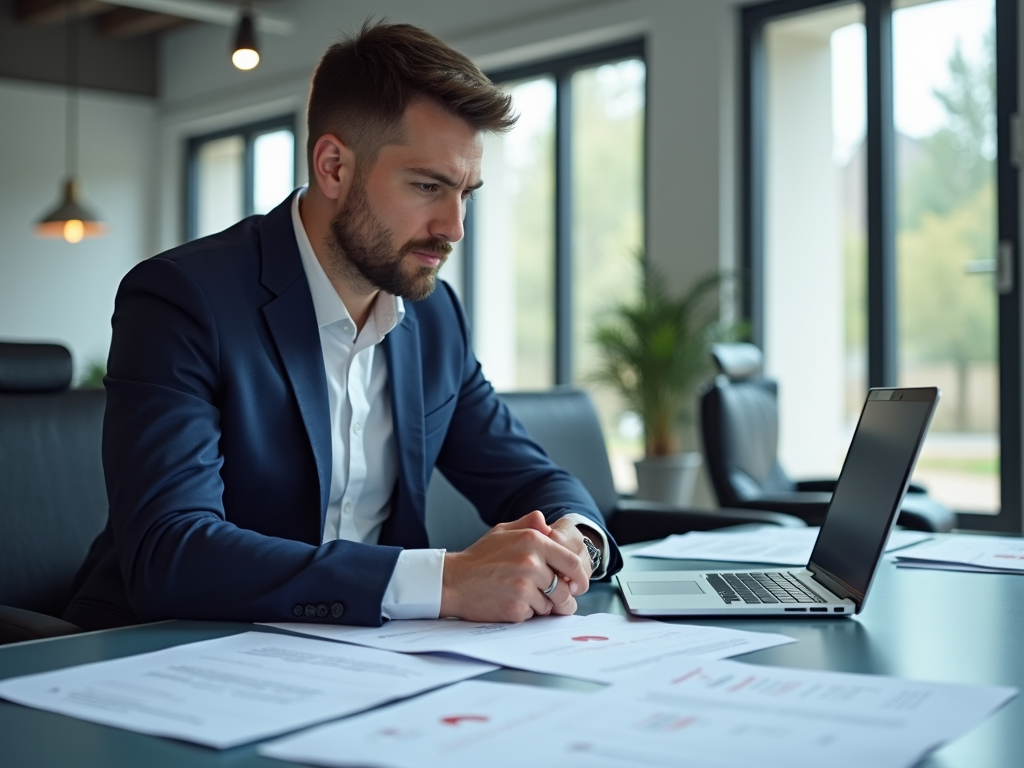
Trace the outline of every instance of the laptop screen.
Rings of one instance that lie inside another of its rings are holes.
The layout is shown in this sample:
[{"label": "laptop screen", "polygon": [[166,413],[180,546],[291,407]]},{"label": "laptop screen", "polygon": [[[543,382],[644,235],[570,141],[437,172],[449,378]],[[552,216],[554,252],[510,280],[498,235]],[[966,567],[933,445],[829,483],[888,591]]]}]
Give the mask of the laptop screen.
[{"label": "laptop screen", "polygon": [[869,586],[909,479],[939,394],[936,388],[876,389],[870,391],[824,522],[810,559],[809,568],[813,571],[821,569],[853,591],[851,598],[862,600]]}]

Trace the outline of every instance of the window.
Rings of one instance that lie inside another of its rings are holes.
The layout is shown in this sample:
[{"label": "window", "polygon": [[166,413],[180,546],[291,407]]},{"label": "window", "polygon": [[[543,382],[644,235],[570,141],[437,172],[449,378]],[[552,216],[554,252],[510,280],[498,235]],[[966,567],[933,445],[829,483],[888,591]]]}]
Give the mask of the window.
[{"label": "window", "polygon": [[837,475],[867,386],[939,386],[944,393],[914,476],[936,497],[961,513],[962,527],[1021,533],[1020,305],[1015,269],[1018,237],[1017,171],[1010,163],[1010,119],[1017,106],[1016,2],[1005,0],[868,0],[846,3],[782,0],[743,10],[745,100],[745,259],[752,287],[745,306],[765,355],[767,372],[780,381],[780,460],[794,477]]},{"label": "window", "polygon": [[566,383],[591,389],[608,441],[617,484],[622,491],[636,488],[631,462],[642,454],[639,436],[611,393],[590,387],[587,377],[597,364],[590,338],[595,323],[610,305],[634,297],[640,288],[644,239],[644,183],[646,74],[641,43],[635,43],[511,71],[491,73],[492,79],[506,87],[521,118],[510,133],[486,138],[482,175],[485,182],[468,212],[463,298],[473,324],[475,347],[485,373],[499,390],[542,389]]},{"label": "window", "polygon": [[287,116],[243,127],[191,139],[188,143],[187,159],[188,167],[186,234],[188,240],[222,231],[248,215],[266,213],[278,204],[293,190],[295,181],[295,137],[293,116]]}]

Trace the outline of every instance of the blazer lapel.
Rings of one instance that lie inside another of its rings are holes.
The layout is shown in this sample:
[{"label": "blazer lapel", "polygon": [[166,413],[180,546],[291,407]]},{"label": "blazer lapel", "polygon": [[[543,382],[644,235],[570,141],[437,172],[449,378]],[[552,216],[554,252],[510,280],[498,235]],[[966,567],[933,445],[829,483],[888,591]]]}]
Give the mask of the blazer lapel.
[{"label": "blazer lapel", "polygon": [[392,511],[382,530],[380,544],[396,544],[410,548],[421,548],[429,546],[423,518],[427,484],[425,461],[423,380],[419,330],[414,308],[406,303],[407,312],[403,320],[382,342],[388,366],[388,378],[391,395],[393,420],[399,467],[399,479]]},{"label": "blazer lapel", "polygon": [[313,452],[320,488],[320,529],[322,534],[330,489],[332,451],[329,406],[322,351],[314,307],[298,250],[291,218],[291,195],[284,202],[264,217],[260,226],[261,252],[261,283],[277,296],[263,307],[263,312],[294,394]]}]

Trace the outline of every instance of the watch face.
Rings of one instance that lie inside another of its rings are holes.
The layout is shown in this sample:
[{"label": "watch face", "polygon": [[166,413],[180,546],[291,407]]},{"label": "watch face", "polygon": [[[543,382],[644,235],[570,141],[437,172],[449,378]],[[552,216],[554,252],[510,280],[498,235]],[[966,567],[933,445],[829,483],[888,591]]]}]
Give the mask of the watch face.
[{"label": "watch face", "polygon": [[592,571],[596,571],[601,561],[601,551],[593,544],[589,538],[584,537],[583,541],[586,547],[591,561]]}]

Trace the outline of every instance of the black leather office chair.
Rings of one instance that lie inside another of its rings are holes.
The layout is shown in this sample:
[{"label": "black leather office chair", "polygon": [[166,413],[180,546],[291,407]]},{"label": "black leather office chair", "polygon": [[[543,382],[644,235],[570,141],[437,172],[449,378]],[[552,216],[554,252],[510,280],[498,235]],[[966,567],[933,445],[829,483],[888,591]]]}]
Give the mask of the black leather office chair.
[{"label": "black leather office chair", "polygon": [[[778,430],[777,382],[762,375],[763,358],[761,351],[752,344],[712,344],[711,355],[720,373],[706,387],[700,398],[701,421],[705,460],[718,501],[722,506],[773,510],[795,515],[812,525],[821,525],[837,480],[792,481],[778,462]],[[943,532],[952,530],[956,524],[956,514],[930,497],[921,486],[912,485],[904,500],[897,523],[908,529]]]},{"label": "black leather office chair", "polygon": [[59,619],[71,595],[72,582],[93,539],[107,522],[107,502],[101,458],[101,436],[105,397],[103,389],[69,389],[73,368],[68,350],[59,345],[0,343],[0,644],[78,632],[80,628]]},{"label": "black leather office chair", "polygon": [[[558,465],[575,475],[589,491],[606,520],[610,531],[621,545],[661,538],[671,534],[751,523],[801,527],[805,524],[795,517],[774,512],[749,509],[685,510],[652,502],[624,499],[616,492],[601,427],[592,402],[586,392],[570,389],[556,389],[551,391],[506,393],[500,396],[531,435]],[[457,551],[464,549],[477,540],[487,529],[470,502],[455,490],[439,472],[435,470],[428,492],[426,521],[431,545]]]}]

